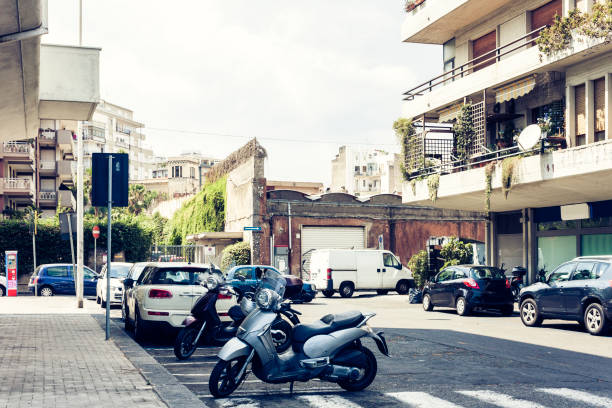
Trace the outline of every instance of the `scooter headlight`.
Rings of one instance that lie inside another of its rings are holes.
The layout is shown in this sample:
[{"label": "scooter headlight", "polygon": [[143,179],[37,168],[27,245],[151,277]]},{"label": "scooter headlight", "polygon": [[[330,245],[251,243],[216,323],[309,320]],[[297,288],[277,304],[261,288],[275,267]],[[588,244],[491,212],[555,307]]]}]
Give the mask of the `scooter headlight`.
[{"label": "scooter headlight", "polygon": [[256,299],[255,299],[258,307],[262,309],[268,309],[272,306],[273,300],[273,296],[274,292],[273,292],[269,289],[263,289],[258,291],[256,295]]},{"label": "scooter headlight", "polygon": [[219,285],[220,281],[219,282],[218,278],[213,275],[214,276],[210,276],[207,278],[206,285],[207,289],[211,290],[215,288]]}]

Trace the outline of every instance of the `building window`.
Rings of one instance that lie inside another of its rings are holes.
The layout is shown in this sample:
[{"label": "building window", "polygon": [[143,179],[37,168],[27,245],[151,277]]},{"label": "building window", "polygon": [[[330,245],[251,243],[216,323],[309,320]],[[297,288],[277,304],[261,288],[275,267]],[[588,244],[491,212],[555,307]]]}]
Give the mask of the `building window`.
[{"label": "building window", "polygon": [[[455,40],[454,38],[443,44],[443,68],[444,72],[448,72],[455,68]],[[452,81],[455,79],[453,78],[450,80]]]},{"label": "building window", "polygon": [[594,122],[594,141],[597,142],[605,140],[605,123],[606,119],[605,104],[605,78],[601,78],[594,81],[594,105],[595,109]]},{"label": "building window", "polygon": [[366,185],[366,180],[363,180],[363,186],[365,189]]},{"label": "building window", "polygon": [[175,178],[181,178],[182,176],[182,166],[173,166],[172,169],[172,177]]},{"label": "building window", "polygon": [[576,251],[577,239],[575,235],[568,236],[538,237],[538,270],[544,270],[546,273],[551,271],[564,262],[568,261],[576,257]]},{"label": "building window", "polygon": [[359,166],[355,166],[354,169],[355,173],[359,173],[359,172],[360,167]]},{"label": "building window", "polygon": [[489,33],[479,38],[475,39],[472,43],[472,57],[474,61],[473,65],[478,65],[473,71],[477,71],[495,63],[494,53],[492,51],[496,50],[497,39],[496,30],[494,30]]},{"label": "building window", "polygon": [[610,248],[612,248],[612,234],[594,234],[590,235],[581,235],[581,256],[589,256],[606,255],[610,253]]},{"label": "building window", "polygon": [[190,167],[190,176],[192,179],[195,178],[195,169],[194,167]]},{"label": "building window", "polygon": [[586,144],[586,121],[585,98],[585,85],[583,84],[575,87],[575,124],[576,146],[580,146]]}]

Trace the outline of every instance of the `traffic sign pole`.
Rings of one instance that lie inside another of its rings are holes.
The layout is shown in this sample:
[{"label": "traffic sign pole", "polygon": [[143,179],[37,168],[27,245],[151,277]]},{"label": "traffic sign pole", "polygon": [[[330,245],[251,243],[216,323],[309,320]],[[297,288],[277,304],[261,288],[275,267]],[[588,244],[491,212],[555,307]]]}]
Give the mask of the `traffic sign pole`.
[{"label": "traffic sign pole", "polygon": [[109,154],[108,159],[108,203],[107,208],[108,212],[107,223],[107,259],[106,282],[107,289],[106,294],[106,340],[110,340],[110,287],[111,265],[111,259],[112,255],[111,246],[111,223],[112,201],[112,174],[113,156]]},{"label": "traffic sign pole", "polygon": [[97,274],[97,239],[98,239],[100,235],[100,231],[99,226],[95,225],[92,230],[92,234],[94,239],[94,270]]}]

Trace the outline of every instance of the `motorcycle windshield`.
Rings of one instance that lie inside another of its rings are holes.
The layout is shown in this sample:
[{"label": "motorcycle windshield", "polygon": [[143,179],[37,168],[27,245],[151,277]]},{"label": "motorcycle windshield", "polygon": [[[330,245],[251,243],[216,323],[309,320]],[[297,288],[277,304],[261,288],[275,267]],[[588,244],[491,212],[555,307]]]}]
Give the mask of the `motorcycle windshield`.
[{"label": "motorcycle windshield", "polygon": [[269,289],[275,292],[282,298],[284,295],[286,285],[286,281],[284,277],[278,272],[272,269],[268,268],[265,272],[263,276],[259,285],[259,289]]}]

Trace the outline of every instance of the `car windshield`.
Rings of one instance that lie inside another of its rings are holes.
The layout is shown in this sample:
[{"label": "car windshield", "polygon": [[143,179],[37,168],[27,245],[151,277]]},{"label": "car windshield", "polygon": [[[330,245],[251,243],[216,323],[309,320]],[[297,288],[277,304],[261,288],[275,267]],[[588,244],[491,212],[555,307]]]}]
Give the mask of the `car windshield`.
[{"label": "car windshield", "polygon": [[493,267],[477,267],[471,269],[471,277],[475,279],[505,279],[506,277],[504,273],[500,269]]},{"label": "car windshield", "polygon": [[111,264],[111,270],[110,277],[113,278],[125,278],[127,275],[131,267],[131,265],[114,264]]},{"label": "car windshield", "polygon": [[210,269],[180,268],[163,268],[155,271],[151,279],[151,284],[164,285],[196,285],[206,281],[206,279],[210,274]]},{"label": "car windshield", "polygon": [[270,268],[266,268],[259,286],[260,289],[269,289],[275,292],[282,298],[284,295],[286,284],[286,280],[280,273],[275,270]]}]

